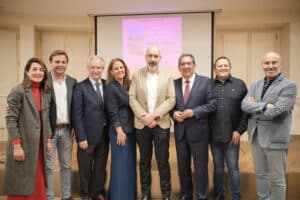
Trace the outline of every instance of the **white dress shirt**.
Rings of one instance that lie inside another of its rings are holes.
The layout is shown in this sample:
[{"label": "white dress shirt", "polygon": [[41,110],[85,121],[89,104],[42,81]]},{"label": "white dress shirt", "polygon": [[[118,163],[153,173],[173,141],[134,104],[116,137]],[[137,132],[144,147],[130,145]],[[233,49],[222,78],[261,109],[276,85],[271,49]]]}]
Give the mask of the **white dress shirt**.
[{"label": "white dress shirt", "polygon": [[[104,102],[103,95],[103,86],[101,78],[98,82],[100,83],[99,88],[101,92],[102,101]],[[96,85],[96,81],[90,77],[89,78],[89,79],[91,82],[95,91],[97,90]]]},{"label": "white dress shirt", "polygon": [[157,96],[158,78],[158,72],[154,73],[151,73],[147,72],[147,81],[146,79],[147,87],[147,92],[148,112],[150,113],[154,112],[156,105]]},{"label": "white dress shirt", "polygon": [[57,80],[51,72],[53,83],[53,87],[55,95],[56,105],[56,111],[57,119],[56,123],[59,124],[69,124],[70,121],[69,116],[68,110],[67,95],[66,76],[64,76],[63,80]]},{"label": "white dress shirt", "polygon": [[185,93],[186,81],[189,80],[189,84],[190,90],[191,92],[192,88],[195,78],[195,74],[194,74],[188,79],[186,79],[182,77],[182,93],[184,94]]}]

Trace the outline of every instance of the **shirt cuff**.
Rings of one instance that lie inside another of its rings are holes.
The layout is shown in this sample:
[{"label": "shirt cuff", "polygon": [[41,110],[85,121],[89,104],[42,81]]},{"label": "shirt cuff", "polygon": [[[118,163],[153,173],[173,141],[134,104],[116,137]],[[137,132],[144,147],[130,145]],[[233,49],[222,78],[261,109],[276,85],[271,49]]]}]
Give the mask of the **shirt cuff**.
[{"label": "shirt cuff", "polygon": [[21,139],[20,138],[16,138],[12,140],[11,143],[12,145],[21,144]]}]

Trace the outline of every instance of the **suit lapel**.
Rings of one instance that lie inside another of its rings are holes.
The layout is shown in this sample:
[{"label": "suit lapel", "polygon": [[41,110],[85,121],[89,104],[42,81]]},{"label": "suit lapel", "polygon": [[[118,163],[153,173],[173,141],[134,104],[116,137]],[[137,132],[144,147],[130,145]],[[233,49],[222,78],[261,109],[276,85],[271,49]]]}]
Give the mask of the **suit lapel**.
[{"label": "suit lapel", "polygon": [[145,67],[141,74],[142,74],[141,80],[137,82],[140,84],[140,88],[141,88],[143,89],[136,92],[143,92],[144,94],[144,95],[146,102],[148,98],[148,94],[147,79],[147,67]]},{"label": "suit lapel", "polygon": [[72,85],[71,80],[66,74],[66,86],[67,92],[66,90],[67,94],[67,104],[70,111],[71,108],[72,94],[71,90],[72,92],[73,83]]},{"label": "suit lapel", "polygon": [[161,69],[158,74],[158,80],[157,87],[157,91],[156,106],[158,103],[158,99],[159,101],[162,91],[162,84],[166,81],[162,80],[166,78],[166,77]]},{"label": "suit lapel", "polygon": [[120,92],[127,97],[128,95],[127,91],[123,88],[125,87],[123,87],[116,81],[114,81],[114,83]]},{"label": "suit lapel", "polygon": [[190,95],[186,104],[188,104],[188,103],[193,97],[196,93],[196,88],[200,88],[201,87],[197,85],[200,83],[200,77],[196,75],[195,76],[194,83],[193,84],[191,89],[190,87]]},{"label": "suit lapel", "polygon": [[25,95],[29,103],[32,108],[33,112],[36,116],[38,118],[39,118],[39,114],[37,108],[33,95],[31,88],[25,88]]},{"label": "suit lapel", "polygon": [[47,94],[42,90],[41,91],[41,104],[42,110],[46,108],[47,105],[49,105],[49,102],[47,98]]},{"label": "suit lapel", "polygon": [[56,98],[53,84],[53,80],[51,72],[49,72],[48,75],[48,77],[51,89],[51,97],[54,103],[56,104]]},{"label": "suit lapel", "polygon": [[276,86],[280,83],[283,78],[283,77],[281,74],[279,77],[275,79],[273,83],[270,85],[265,94],[263,98],[263,102],[268,96],[270,92],[271,94],[271,92],[275,87],[276,89]]},{"label": "suit lapel", "polygon": [[265,81],[261,80],[258,85],[258,87],[257,91],[255,95],[255,99],[258,101],[261,101],[261,97],[263,89],[264,82]]},{"label": "suit lapel", "polygon": [[184,102],[183,92],[184,92],[182,89],[182,78],[178,78],[176,82],[177,82],[176,86],[175,90],[176,89],[179,95],[179,98],[180,102]]},{"label": "suit lapel", "polygon": [[[88,77],[85,81],[85,83],[87,90],[95,100],[98,104],[104,103],[103,102],[99,97],[96,92],[90,80],[89,79]],[[104,88],[103,86],[103,90],[104,92]],[[103,85],[103,80],[102,83]],[[103,97],[103,94],[102,95]]]}]

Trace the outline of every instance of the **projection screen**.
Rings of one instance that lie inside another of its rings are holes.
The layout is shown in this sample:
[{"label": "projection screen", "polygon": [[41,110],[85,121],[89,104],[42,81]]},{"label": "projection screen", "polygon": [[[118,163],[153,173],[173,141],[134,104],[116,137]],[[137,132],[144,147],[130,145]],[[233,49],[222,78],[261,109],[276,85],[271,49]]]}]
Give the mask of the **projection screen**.
[{"label": "projection screen", "polygon": [[106,67],[112,58],[119,57],[124,59],[132,74],[139,68],[146,66],[145,59],[145,53],[148,46],[153,45],[160,46],[162,58],[160,64],[160,68],[167,68],[175,77],[179,77],[178,66],[178,57],[183,53],[190,53],[195,56],[196,64],[196,73],[210,77],[211,76],[213,51],[213,12],[195,12],[191,13],[165,14],[130,15],[106,16],[95,16],[95,47],[96,53],[102,56],[106,62]]}]

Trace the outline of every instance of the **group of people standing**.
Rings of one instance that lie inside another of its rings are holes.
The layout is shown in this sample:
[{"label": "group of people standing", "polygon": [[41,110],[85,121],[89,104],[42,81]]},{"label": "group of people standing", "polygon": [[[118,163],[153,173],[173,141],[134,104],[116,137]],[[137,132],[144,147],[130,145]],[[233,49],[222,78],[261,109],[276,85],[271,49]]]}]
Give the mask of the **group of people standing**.
[{"label": "group of people standing", "polygon": [[[164,200],[171,200],[171,175],[169,161],[169,148],[171,121],[174,120],[174,132],[182,200],[208,199],[208,148],[210,143],[214,165],[214,179],[215,199],[224,199],[225,190],[224,181],[224,162],[227,165],[232,199],[241,199],[238,159],[240,144],[240,136],[248,129],[252,150],[257,183],[257,192],[259,199],[285,199],[285,162],[290,136],[291,114],[296,98],[296,86],[280,73],[282,62],[279,53],[269,52],[262,57],[262,67],[266,77],[251,86],[248,92],[243,80],[231,76],[231,60],[226,57],[218,57],[214,64],[215,78],[211,79],[195,74],[196,64],[193,54],[181,54],[177,65],[182,77],[174,80],[167,71],[159,66],[161,58],[160,49],[156,46],[149,46],[145,54],[146,66],[137,71],[130,80],[129,70],[125,62],[119,58],[112,59],[108,65],[107,80],[102,79],[105,64],[103,58],[97,55],[90,57],[87,64],[88,77],[81,82],[67,75],[68,56],[64,51],[58,50],[52,52],[49,58],[51,69],[50,73],[41,59],[31,58],[25,66],[23,82],[12,89],[8,97],[8,111],[6,119],[9,136],[7,147],[7,157],[4,184],[4,193],[8,194],[8,200],[21,199],[54,199],[54,161],[57,152],[60,169],[61,199],[72,200],[71,191],[71,161],[73,138],[78,142],[77,157],[80,180],[80,196],[82,200],[136,200],[136,142],[140,153],[139,168],[142,200],[151,200],[151,165],[153,146],[159,173],[161,192]],[[105,192],[106,168],[110,141],[111,150],[111,164],[109,190]],[[193,160],[194,174],[191,169]]]}]

